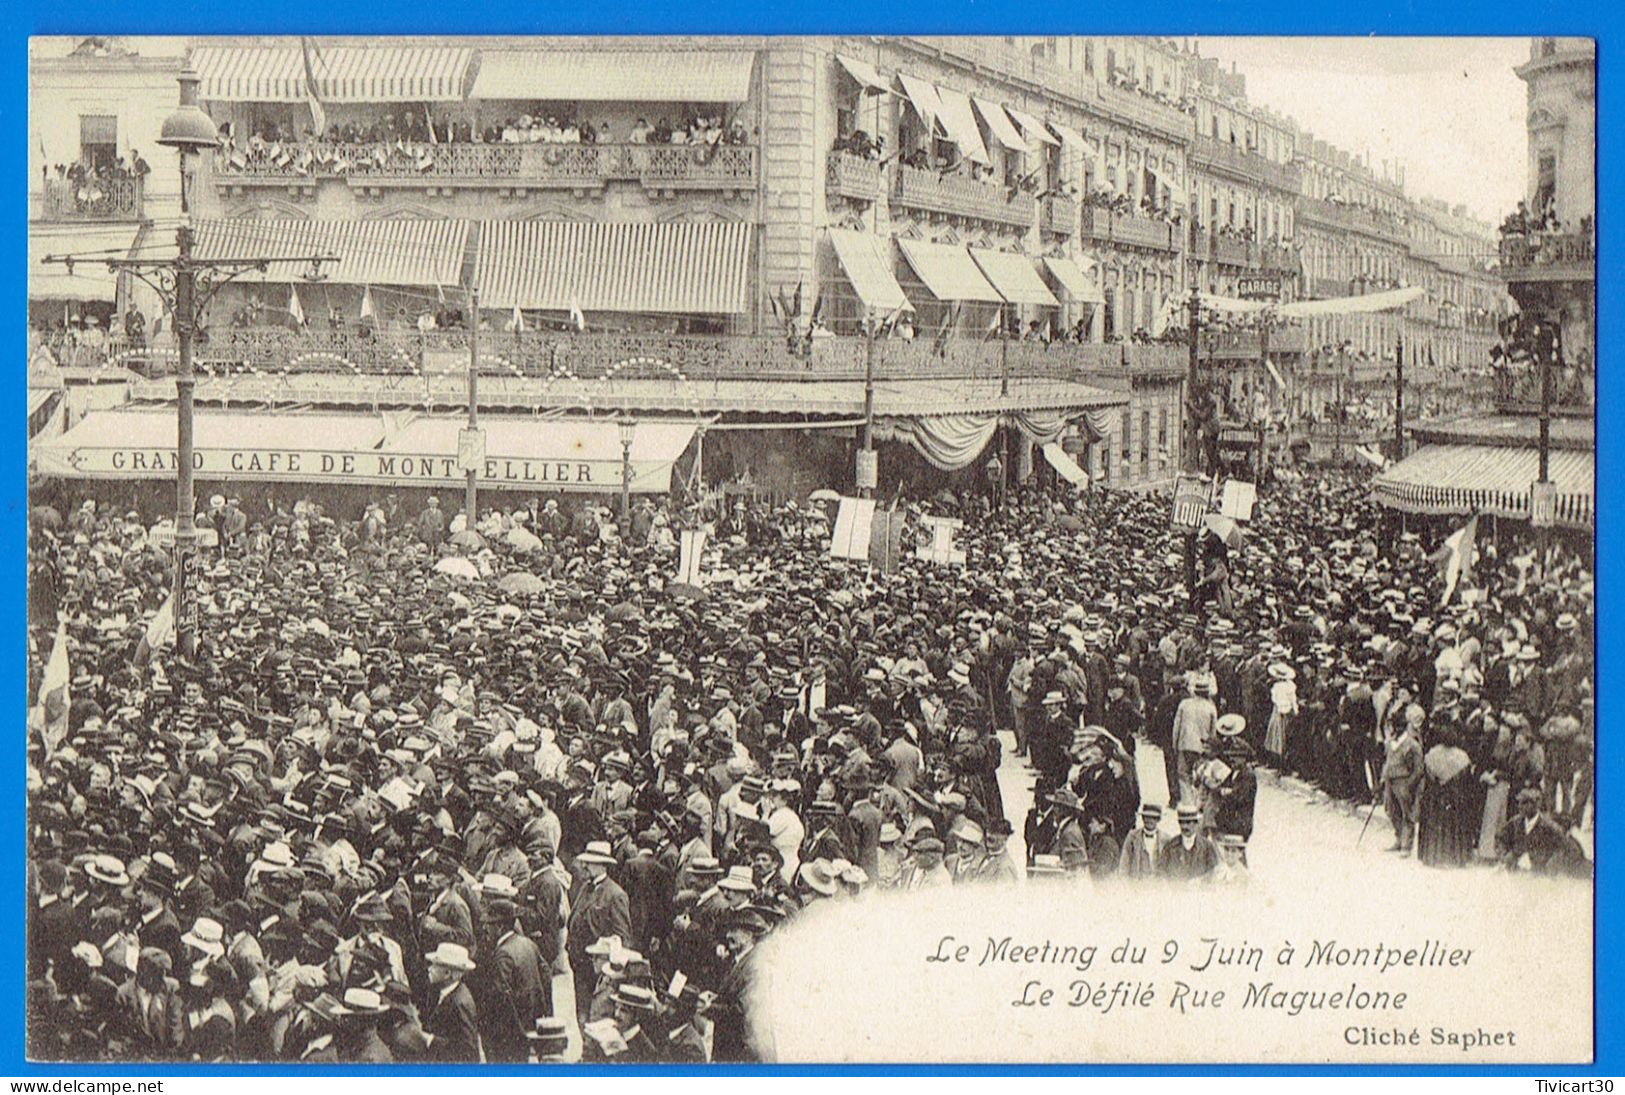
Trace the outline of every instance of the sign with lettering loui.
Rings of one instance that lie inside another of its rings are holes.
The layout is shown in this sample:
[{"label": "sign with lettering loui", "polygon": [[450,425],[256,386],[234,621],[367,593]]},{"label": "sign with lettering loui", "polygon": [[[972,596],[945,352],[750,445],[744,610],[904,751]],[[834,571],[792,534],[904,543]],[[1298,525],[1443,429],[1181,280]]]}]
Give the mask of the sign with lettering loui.
[{"label": "sign with lettering loui", "polygon": [[[471,460],[478,456],[481,484],[487,487],[586,492],[619,491],[623,473],[622,451],[613,422],[490,418],[482,421],[483,446],[474,444],[460,420],[424,416],[388,431],[380,417],[351,415],[199,413],[193,464],[198,479],[372,484],[394,486],[453,486],[464,481]],[[39,469],[43,475],[79,479],[171,478],[177,469],[174,413],[139,410],[92,412],[68,432],[37,448]],[[672,464],[693,439],[694,427],[688,423],[641,422],[632,447],[630,488],[634,493],[668,491]]]}]

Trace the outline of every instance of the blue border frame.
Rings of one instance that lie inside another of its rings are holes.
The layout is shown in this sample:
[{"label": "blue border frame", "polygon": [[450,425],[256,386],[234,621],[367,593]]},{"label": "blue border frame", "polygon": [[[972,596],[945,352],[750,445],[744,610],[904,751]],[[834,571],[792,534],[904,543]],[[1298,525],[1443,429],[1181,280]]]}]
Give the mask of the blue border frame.
[{"label": "blue border frame", "polygon": [[[657,0],[621,0],[613,9],[522,0],[485,0],[476,14],[442,3],[417,12],[408,5],[372,5],[361,11],[325,0],[238,0],[228,6],[169,2],[132,13],[128,0],[79,0],[70,9],[33,0],[17,0],[0,14],[1,56],[12,59],[0,81],[0,112],[7,138],[0,150],[0,190],[14,216],[26,208],[27,36],[43,34],[214,34],[703,33],[782,34],[906,32],[952,34],[1077,33],[1484,35],[1594,35],[1604,76],[1598,98],[1599,181],[1614,178],[1614,136],[1625,136],[1623,96],[1606,76],[1612,45],[1625,37],[1625,15],[1544,0],[1486,0],[1418,5],[1391,2],[1308,11],[1288,0],[1252,0],[1245,8],[1196,0],[1165,0],[1153,16],[1091,8],[1085,20],[1011,0],[950,4],[937,0],[895,0],[883,8],[869,0],[824,0],[813,10],[752,0],[715,0],[683,12]],[[1625,1074],[1625,954],[1605,946],[1595,954],[1594,1064],[1588,1067],[1356,1066],[940,1066],[576,1067],[571,1072],[592,1075],[1011,1075],[1194,1076],[1487,1075],[1573,1078]],[[0,1015],[0,1074],[35,1077],[277,1075],[291,1072],[340,1076],[476,1074],[473,1070],[429,1067],[35,1066],[23,1057],[23,950],[15,944],[0,950]],[[1619,938],[1625,865],[1613,839],[1625,833],[1625,818],[1611,797],[1625,777],[1611,719],[1625,695],[1625,678],[1599,673],[1599,814],[1594,939]],[[1612,508],[1614,489],[1625,469],[1625,447],[1607,426],[1624,415],[1611,374],[1599,368],[1597,449],[1599,621],[1625,608],[1613,579],[1625,551],[1625,526]],[[26,436],[14,425],[13,443],[0,446],[4,472],[0,511],[0,553],[13,577],[0,594],[0,609],[15,622],[24,616]],[[23,795],[0,794],[0,938],[23,939]],[[1607,211],[1599,214],[1599,312],[1614,315],[1624,232]],[[0,233],[0,299],[18,302],[26,295],[26,233]],[[0,686],[20,730],[25,699],[23,629],[15,624],[6,630],[13,655],[0,664]],[[0,421],[24,420],[23,316],[16,308],[9,343],[17,349],[12,382],[0,386]],[[1601,628],[1597,644],[1599,665],[1620,665],[1625,650],[1620,633]],[[1610,322],[1599,335],[1598,363],[1614,360],[1625,340]],[[478,1075],[537,1075],[535,1067],[489,1067]],[[13,738],[14,779],[21,782],[23,735]],[[1538,1007],[1538,971],[1531,970],[1531,997],[1524,1006]]]}]

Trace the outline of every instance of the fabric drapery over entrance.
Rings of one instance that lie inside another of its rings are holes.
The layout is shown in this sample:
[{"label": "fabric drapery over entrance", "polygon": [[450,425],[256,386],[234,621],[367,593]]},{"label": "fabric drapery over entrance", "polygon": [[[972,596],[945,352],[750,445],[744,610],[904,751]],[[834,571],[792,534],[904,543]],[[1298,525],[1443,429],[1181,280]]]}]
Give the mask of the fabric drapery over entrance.
[{"label": "fabric drapery over entrance", "polygon": [[[459,101],[465,98],[466,78],[475,53],[471,48],[420,46],[337,46],[317,44],[309,49],[309,72],[315,75],[315,97],[330,103]],[[201,77],[200,98],[207,101],[306,102],[311,98],[305,51],[302,47],[253,47],[205,46],[192,50],[190,61]]]},{"label": "fabric drapery over entrance", "polygon": [[938,87],[936,91],[941,111],[940,119],[949,137],[958,148],[965,159],[982,164],[992,163],[984,144],[968,97],[963,93],[953,89]]},{"label": "fabric drapery over entrance", "polygon": [[[28,237],[27,295],[30,300],[115,301],[119,275],[107,268],[107,258],[127,258],[141,230],[137,227],[123,226],[96,229],[75,226],[70,233],[37,230],[31,225]],[[42,262],[47,255],[84,256],[74,263],[71,274],[63,264]]]},{"label": "fabric drapery over entrance", "polygon": [[659,50],[483,51],[469,98],[480,100],[514,100],[706,103],[736,103],[748,100],[755,54],[747,50]]},{"label": "fabric drapery over entrance", "polygon": [[[234,413],[199,410],[194,423],[199,479],[449,487],[467,482],[458,460],[458,434],[467,424],[461,417],[397,416],[388,424],[382,415]],[[480,424],[486,435],[486,460],[480,475],[482,487],[608,493],[621,489],[623,450],[615,421],[486,417]],[[168,479],[175,474],[175,417],[172,409],[92,411],[69,431],[36,447],[40,473],[70,479]],[[669,490],[672,466],[692,442],[697,426],[689,421],[643,420],[633,429],[630,488],[637,493]]]},{"label": "fabric drapery over entrance", "polygon": [[[1487,513],[1515,519],[1529,518],[1530,488],[1538,477],[1538,451],[1531,447],[1454,444],[1427,444],[1375,477],[1372,495],[1383,504],[1406,512],[1430,514]],[[1594,502],[1595,459],[1592,451],[1553,448],[1549,460],[1549,474],[1556,487],[1556,522],[1566,527],[1593,528],[1595,523]]]},{"label": "fabric drapery over entrance", "polygon": [[840,264],[854,290],[864,305],[883,317],[901,308],[912,308],[896,278],[888,242],[870,234],[847,229],[831,228],[830,238]]},{"label": "fabric drapery over entrance", "polygon": [[1041,120],[1031,114],[1016,108],[1006,107],[1008,112],[1020,128],[1022,135],[1029,143],[1038,142],[1058,147],[1060,141]]},{"label": "fabric drapery over entrance", "polygon": [[483,306],[503,308],[664,313],[735,314],[747,312],[753,226],[743,222],[639,222],[483,221],[475,269]]},{"label": "fabric drapery over entrance", "polygon": [[926,287],[938,300],[950,302],[964,301],[1002,303],[1004,299],[983,274],[966,247],[900,239],[898,243],[910,266]]},{"label": "fabric drapery over entrance", "polygon": [[1099,305],[1104,303],[1103,293],[1098,285],[1091,282],[1073,259],[1061,257],[1045,257],[1044,264],[1067,298],[1075,302]]},{"label": "fabric drapery over entrance", "polygon": [[973,102],[977,112],[986,123],[994,139],[1006,149],[1024,153],[1030,151],[1028,143],[1013,123],[1003,107],[984,98],[974,97]]},{"label": "fabric drapery over entrance", "polygon": [[867,92],[887,92],[889,88],[885,80],[881,78],[874,66],[866,61],[841,54],[836,54],[836,60],[845,72]]},{"label": "fabric drapery over entrance", "polygon": [[936,87],[929,82],[905,73],[899,73],[899,78],[903,85],[908,99],[928,130],[933,130],[943,111]]},{"label": "fabric drapery over entrance", "polygon": [[1009,303],[1055,307],[1059,304],[1040,278],[1031,260],[1022,254],[971,248],[969,253],[988,280]]},{"label": "fabric drapery over entrance", "polygon": [[[336,284],[434,287],[460,285],[468,227],[468,221],[425,219],[317,220],[206,219],[196,223],[196,255],[203,260],[253,257],[286,258],[331,254],[337,260],[321,263],[321,277]],[[271,265],[263,280],[278,282],[302,281],[309,268],[289,261]]]},{"label": "fabric drapery over entrance", "polygon": [[1066,481],[1080,488],[1087,488],[1090,483],[1089,473],[1077,463],[1075,459],[1057,442],[1043,445],[1041,449],[1047,463]]},{"label": "fabric drapery over entrance", "polygon": [[988,413],[908,417],[885,417],[875,420],[874,436],[879,440],[904,442],[913,447],[933,466],[945,471],[961,470],[974,462],[994,436],[1001,422],[1014,427],[1035,443],[1042,446],[1058,441],[1076,412],[1068,410],[1039,410],[1005,414]]}]

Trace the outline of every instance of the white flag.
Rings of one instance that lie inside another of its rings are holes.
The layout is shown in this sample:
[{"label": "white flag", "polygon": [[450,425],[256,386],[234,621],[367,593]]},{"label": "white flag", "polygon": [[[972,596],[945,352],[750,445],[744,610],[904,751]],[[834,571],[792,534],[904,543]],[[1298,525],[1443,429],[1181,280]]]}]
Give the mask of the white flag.
[{"label": "white flag", "polygon": [[375,318],[375,313],[373,299],[370,292],[370,286],[366,286],[364,290],[360,311],[360,318],[364,319],[371,318]]},{"label": "white flag", "polygon": [[1453,593],[1459,584],[1469,579],[1476,549],[1476,513],[1469,520],[1465,526],[1450,535],[1430,558],[1441,567],[1444,590],[1441,607],[1448,604]]},{"label": "white flag", "polygon": [[511,318],[507,327],[508,330],[514,332],[523,332],[525,328],[523,315],[518,305],[514,304]]},{"label": "white flag", "polygon": [[578,331],[584,331],[586,327],[586,323],[584,315],[579,304],[578,298],[572,296],[570,308],[570,319]]},{"label": "white flag", "polygon": [[66,737],[68,730],[70,699],[69,691],[70,673],[65,621],[58,626],[50,656],[45,666],[37,696],[37,704],[30,713],[29,725],[40,732],[48,755],[52,753]]},{"label": "white flag", "polygon": [[288,312],[295,322],[302,326],[306,326],[306,319],[297,290],[297,286],[290,286],[290,298],[288,308]]},{"label": "white flag", "polygon": [[148,626],[145,636],[145,640],[149,648],[154,651],[173,638],[175,629],[173,592],[164,601]]}]

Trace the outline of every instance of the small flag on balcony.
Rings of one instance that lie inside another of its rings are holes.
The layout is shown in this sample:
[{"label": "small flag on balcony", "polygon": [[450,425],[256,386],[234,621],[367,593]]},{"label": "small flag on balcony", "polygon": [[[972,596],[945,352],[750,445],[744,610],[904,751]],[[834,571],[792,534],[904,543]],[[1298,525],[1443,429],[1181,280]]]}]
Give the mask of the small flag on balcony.
[{"label": "small flag on balcony", "polygon": [[370,290],[370,285],[364,288],[360,311],[360,318],[365,319],[370,319],[375,318],[375,312],[373,300]]},{"label": "small flag on balcony", "polygon": [[575,327],[577,331],[585,331],[586,327],[586,322],[577,297],[572,296],[569,313],[571,322]]},{"label": "small flag on balcony", "polygon": [[525,328],[523,315],[518,305],[514,304],[512,314],[506,329],[513,332],[523,332]]},{"label": "small flag on balcony", "polygon": [[298,325],[302,327],[306,325],[306,319],[297,290],[296,286],[290,286],[290,298],[288,308],[288,313]]}]

